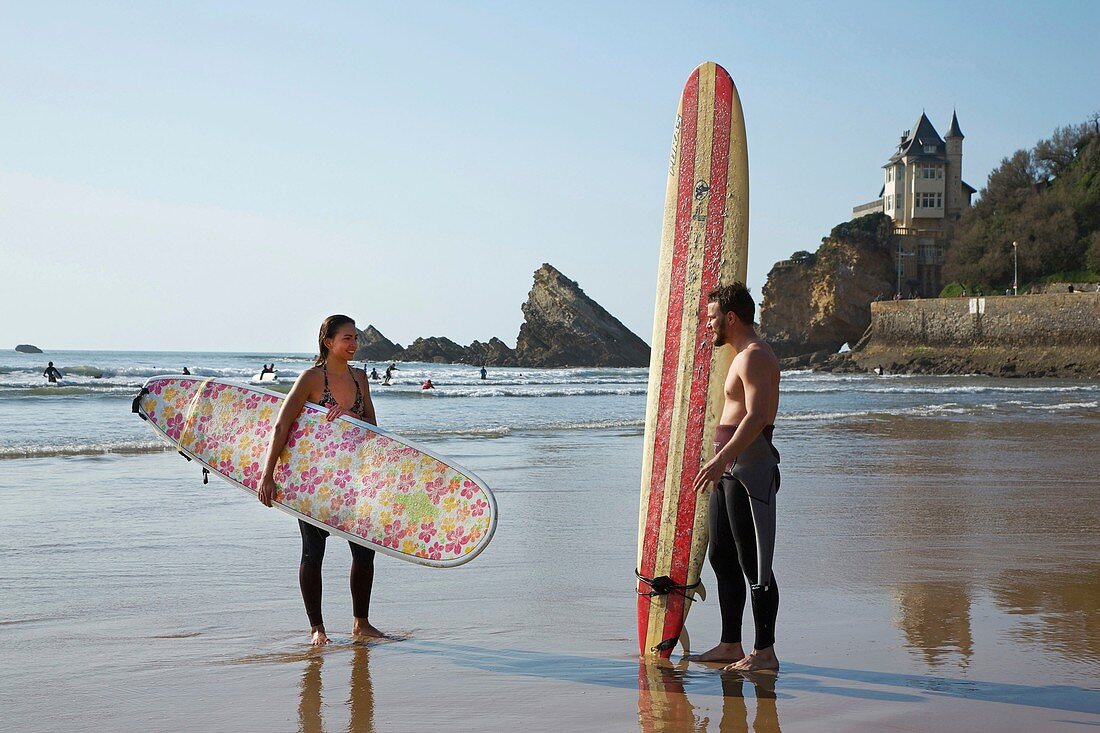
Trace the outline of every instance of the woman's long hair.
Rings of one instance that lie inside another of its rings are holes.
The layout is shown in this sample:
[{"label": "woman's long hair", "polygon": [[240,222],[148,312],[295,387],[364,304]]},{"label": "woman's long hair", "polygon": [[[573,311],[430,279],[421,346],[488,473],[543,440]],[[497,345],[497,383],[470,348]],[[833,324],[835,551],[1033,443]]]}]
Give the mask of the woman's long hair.
[{"label": "woman's long hair", "polygon": [[325,344],[325,340],[333,338],[338,330],[343,326],[350,323],[354,326],[355,321],[350,316],[339,314],[335,314],[328,317],[323,321],[320,327],[318,341],[319,353],[314,362],[314,366],[323,366],[327,360],[328,352],[328,348]]}]

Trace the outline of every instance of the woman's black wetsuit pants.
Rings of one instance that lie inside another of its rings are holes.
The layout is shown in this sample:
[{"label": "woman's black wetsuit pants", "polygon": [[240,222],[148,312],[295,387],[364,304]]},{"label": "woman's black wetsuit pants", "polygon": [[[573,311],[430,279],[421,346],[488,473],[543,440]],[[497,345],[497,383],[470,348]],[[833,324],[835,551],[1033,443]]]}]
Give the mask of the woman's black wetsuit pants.
[{"label": "woman's black wetsuit pants", "polygon": [[[300,586],[307,614],[311,627],[323,626],[322,607],[322,576],[321,571],[327,538],[329,533],[299,519],[299,524],[302,537],[302,553],[299,575]],[[364,546],[349,542],[352,558],[350,580],[354,617],[369,619],[369,606],[373,582],[375,551]]]}]

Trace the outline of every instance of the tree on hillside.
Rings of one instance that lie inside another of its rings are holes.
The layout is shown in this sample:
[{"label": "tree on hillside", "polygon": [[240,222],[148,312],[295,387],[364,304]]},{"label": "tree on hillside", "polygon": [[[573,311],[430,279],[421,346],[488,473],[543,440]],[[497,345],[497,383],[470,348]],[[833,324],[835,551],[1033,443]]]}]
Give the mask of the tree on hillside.
[{"label": "tree on hillside", "polygon": [[1095,233],[1100,231],[1100,114],[1084,124],[1059,128],[1049,139],[1040,141],[1032,151],[1021,150],[1006,158],[991,173],[979,200],[960,219],[945,268],[948,279],[994,289],[1002,288],[1012,280],[1012,241],[1018,242],[1020,283],[1052,273],[1091,269],[1096,259],[1091,256]]}]

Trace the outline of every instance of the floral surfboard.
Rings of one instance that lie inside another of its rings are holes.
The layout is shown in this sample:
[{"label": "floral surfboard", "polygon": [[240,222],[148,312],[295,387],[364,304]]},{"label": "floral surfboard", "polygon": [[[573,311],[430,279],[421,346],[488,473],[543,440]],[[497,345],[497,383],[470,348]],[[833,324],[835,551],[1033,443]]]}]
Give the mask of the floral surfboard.
[{"label": "floral surfboard", "polygon": [[[349,416],[326,422],[324,409],[308,402],[295,423],[277,465],[275,507],[345,539],[414,563],[438,567],[458,566],[472,559],[488,545],[495,531],[497,510],[492,491],[471,472],[397,436]],[[213,474],[255,496],[260,481],[267,448],[284,396],[267,390],[219,379],[166,376],[150,378],[134,403],[134,411],[187,458],[195,460]]]}]

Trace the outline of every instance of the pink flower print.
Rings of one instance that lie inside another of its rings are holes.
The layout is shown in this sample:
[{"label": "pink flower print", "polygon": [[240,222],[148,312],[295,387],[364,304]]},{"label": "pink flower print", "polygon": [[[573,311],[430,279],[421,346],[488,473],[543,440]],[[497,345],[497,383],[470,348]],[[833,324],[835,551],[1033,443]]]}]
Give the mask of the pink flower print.
[{"label": "pink flower print", "polygon": [[472,498],[479,488],[475,483],[469,480],[464,480],[462,484],[461,495],[464,498],[468,499]]},{"label": "pink flower print", "polygon": [[349,507],[353,506],[357,503],[359,495],[359,490],[351,489],[344,492],[342,501],[343,505]]},{"label": "pink flower print", "polygon": [[257,490],[259,482],[262,477],[261,469],[258,462],[252,462],[243,469],[243,476],[242,483],[250,489]]},{"label": "pink flower print", "polygon": [[421,524],[418,536],[419,539],[426,544],[431,541],[432,537],[436,535],[436,528],[433,522],[429,521]]},{"label": "pink flower print", "polygon": [[244,409],[251,410],[258,408],[260,401],[260,394],[250,394],[246,399],[244,403]]},{"label": "pink flower print", "polygon": [[283,486],[281,493],[282,499],[288,501],[296,499],[298,496],[301,488],[300,484],[290,483]]},{"label": "pink flower print", "polygon": [[148,419],[155,424],[156,424],[157,413],[155,409],[146,412]]},{"label": "pink flower print", "polygon": [[330,423],[322,423],[317,428],[315,432],[315,436],[318,441],[325,441],[333,435],[333,429]]},{"label": "pink flower print", "polygon": [[217,464],[217,469],[219,472],[229,476],[232,476],[234,472],[234,465],[232,461],[226,460],[222,460]]},{"label": "pink flower print", "polygon": [[483,516],[488,507],[488,503],[479,497],[470,508],[470,513],[474,516]]},{"label": "pink flower print", "polygon": [[152,384],[147,388],[149,392],[153,394],[160,395],[163,391],[165,387],[165,383],[163,381],[159,381]]},{"label": "pink flower print", "polygon": [[209,384],[207,388],[207,395],[211,398],[216,398],[229,387],[229,385],[221,384]]},{"label": "pink flower print", "polygon": [[182,432],[184,420],[182,414],[176,414],[168,419],[165,430],[168,437],[174,440],[178,440]]},{"label": "pink flower print", "polygon": [[369,515],[358,519],[355,525],[355,533],[362,537],[366,537],[370,536],[371,530],[373,527],[373,522]]},{"label": "pink flower print", "polygon": [[444,549],[449,553],[457,555],[468,540],[467,536],[463,532],[461,528],[455,528],[447,533],[447,541]]},{"label": "pink flower print", "polygon": [[313,494],[322,481],[320,471],[315,467],[311,467],[300,475],[302,486],[302,490],[307,493]]},{"label": "pink flower print", "polygon": [[290,475],[292,470],[289,464],[285,462],[277,464],[274,474],[274,478],[276,482],[281,484],[286,482]]},{"label": "pink flower print", "polygon": [[442,559],[442,553],[444,549],[443,545],[437,541],[430,546],[427,551],[429,559],[436,560]]},{"label": "pink flower print", "polygon": [[405,532],[401,520],[397,519],[384,526],[383,533],[382,544],[386,547],[397,548],[401,539]]},{"label": "pink flower print", "polygon": [[286,443],[286,448],[292,448],[297,445],[298,441],[305,437],[309,430],[304,425],[299,428],[298,423],[295,423],[290,426],[290,435],[287,436]]},{"label": "pink flower print", "polygon": [[433,504],[438,505],[440,501],[446,492],[442,479],[438,478],[427,483],[425,487],[425,490]]},{"label": "pink flower print", "polygon": [[343,489],[351,482],[351,474],[349,470],[345,469],[339,469],[334,476],[333,481],[336,486]]}]

